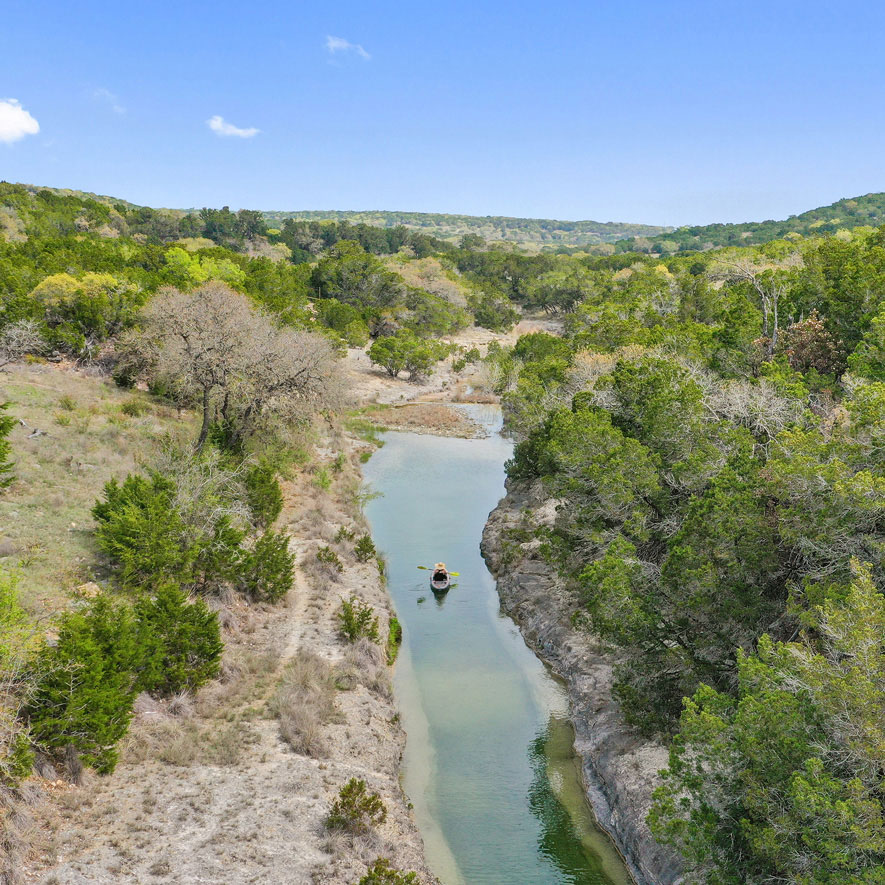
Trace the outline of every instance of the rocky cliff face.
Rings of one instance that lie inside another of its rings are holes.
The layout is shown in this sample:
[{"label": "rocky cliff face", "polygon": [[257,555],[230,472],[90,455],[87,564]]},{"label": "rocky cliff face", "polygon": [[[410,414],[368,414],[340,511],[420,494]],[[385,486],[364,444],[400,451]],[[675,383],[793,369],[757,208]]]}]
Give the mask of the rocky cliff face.
[{"label": "rocky cliff face", "polygon": [[590,633],[574,629],[571,618],[576,603],[560,584],[551,568],[538,556],[538,540],[520,541],[526,527],[552,523],[556,503],[546,500],[539,485],[508,482],[508,493],[489,518],[483,535],[482,552],[497,581],[502,608],[518,623],[528,645],[567,682],[572,720],[576,731],[576,749],[583,761],[584,780],[599,822],[608,831],[624,855],[638,885],[676,885],[680,880],[680,865],[676,854],[655,842],[645,822],[660,769],[666,767],[667,751],[659,744],[645,739],[626,723],[611,693],[613,658]]}]

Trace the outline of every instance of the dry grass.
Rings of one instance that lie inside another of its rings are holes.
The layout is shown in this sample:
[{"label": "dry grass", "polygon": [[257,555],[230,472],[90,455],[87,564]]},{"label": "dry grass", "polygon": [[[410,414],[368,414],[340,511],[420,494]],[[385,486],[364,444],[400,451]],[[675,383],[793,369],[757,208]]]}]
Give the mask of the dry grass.
[{"label": "dry grass", "polygon": [[276,691],[268,704],[268,712],[278,720],[281,735],[296,753],[319,759],[327,754],[327,745],[324,735],[324,726],[333,721],[337,715],[335,704],[335,672],[329,663],[310,651],[301,648],[286,666]]},{"label": "dry grass", "polygon": [[343,676],[363,685],[371,691],[387,699],[392,698],[392,689],[390,675],[382,648],[377,644],[364,637],[351,645],[346,650],[340,671]]},{"label": "dry grass", "polygon": [[[93,523],[90,511],[108,479],[135,470],[140,462],[153,458],[166,435],[191,437],[195,429],[193,419],[147,394],[119,389],[110,381],[85,372],[48,365],[9,365],[0,375],[0,401],[11,401],[10,413],[21,421],[10,434],[16,463],[16,481],[0,499],[0,547],[4,552],[0,564],[10,569],[27,565],[19,586],[24,605],[43,614],[61,608],[74,587],[101,575],[91,531]],[[58,423],[58,416],[69,423]]]}]

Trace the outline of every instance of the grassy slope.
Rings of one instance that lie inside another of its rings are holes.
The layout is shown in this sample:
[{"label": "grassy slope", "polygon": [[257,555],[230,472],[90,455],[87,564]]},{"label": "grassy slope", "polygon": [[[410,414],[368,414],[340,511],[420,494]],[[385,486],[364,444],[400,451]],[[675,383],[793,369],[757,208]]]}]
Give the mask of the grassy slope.
[{"label": "grassy slope", "polygon": [[[11,435],[17,480],[0,499],[0,565],[21,572],[20,588],[24,605],[42,614],[63,608],[78,585],[101,576],[98,553],[93,540],[91,509],[107,480],[114,476],[123,477],[156,451],[164,435],[194,434],[194,419],[144,393],[119,389],[110,381],[48,364],[10,366],[0,374],[0,401],[10,400],[10,413],[27,424],[15,427]],[[126,402],[137,402],[144,410],[141,415],[130,416],[120,409]],[[36,428],[44,433],[29,439]]]}]

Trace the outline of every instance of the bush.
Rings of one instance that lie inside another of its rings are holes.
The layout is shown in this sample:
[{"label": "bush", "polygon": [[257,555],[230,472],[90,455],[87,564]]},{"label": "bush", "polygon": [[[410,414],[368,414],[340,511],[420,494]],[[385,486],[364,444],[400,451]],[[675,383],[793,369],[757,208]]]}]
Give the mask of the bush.
[{"label": "bush", "polygon": [[366,833],[373,825],[382,823],[386,818],[386,809],[383,802],[377,793],[369,791],[366,780],[351,778],[341,789],[337,798],[333,803],[326,821],[327,829],[338,830],[356,834]]},{"label": "bush", "polygon": [[136,690],[154,692],[164,696],[169,696],[182,690],[193,691],[218,674],[223,646],[216,612],[210,612],[202,599],[188,603],[187,595],[175,585],[166,584],[159,587],[153,597],[145,597],[136,604],[135,609],[140,641],[144,649],[144,659],[139,672]]},{"label": "bush", "polygon": [[344,541],[352,541],[354,537],[354,531],[342,525],[338,530],[334,538],[335,543],[340,543]]},{"label": "bush", "polygon": [[0,570],[0,787],[14,788],[30,772],[33,760],[27,729],[18,716],[22,704],[26,703],[33,681],[29,673],[29,663],[33,632],[26,615],[18,601],[15,577]]},{"label": "bush", "polygon": [[140,417],[149,410],[149,405],[142,400],[135,397],[127,400],[120,405],[120,412],[129,417]]},{"label": "bush", "polygon": [[363,637],[377,643],[379,639],[379,630],[378,619],[370,605],[354,594],[348,599],[342,600],[341,608],[337,615],[340,623],[340,633],[351,642],[355,642]]},{"label": "bush", "polygon": [[316,559],[324,565],[328,566],[335,571],[339,573],[343,572],[343,565],[337,554],[328,546],[320,546],[316,553]]},{"label": "bush", "polygon": [[398,654],[399,648],[402,642],[403,634],[402,627],[396,616],[391,616],[389,622],[389,626],[387,646],[387,660],[389,665],[393,665]]},{"label": "bush", "polygon": [[391,867],[389,861],[385,858],[377,858],[356,885],[418,885],[419,881],[416,873],[412,871],[408,872],[399,871]]},{"label": "bush", "polygon": [[32,698],[25,709],[33,740],[45,749],[58,751],[69,746],[79,753],[84,762],[103,774],[112,771],[117,761],[116,744],[128,729],[135,692],[135,672],[140,657],[135,620],[129,606],[115,604],[100,596],[87,609],[62,615],[56,646],[42,646],[37,659],[37,679]]},{"label": "bush", "polygon": [[359,562],[367,562],[376,556],[377,550],[369,534],[365,534],[359,538],[354,548],[354,552]]},{"label": "bush", "polygon": [[243,559],[240,578],[242,590],[254,599],[270,602],[277,602],[287,594],[292,585],[295,556],[289,551],[288,538],[284,533],[267,530],[256,542],[251,551],[247,551]]},{"label": "bush", "polygon": [[15,424],[15,420],[12,416],[3,414],[3,410],[8,409],[9,403],[0,403],[0,489],[8,487],[13,481],[12,469],[14,465],[10,459],[11,445],[7,438]]},{"label": "bush", "polygon": [[172,481],[155,472],[149,476],[129,475],[121,486],[114,478],[105,485],[104,498],[93,507],[92,514],[99,523],[96,533],[98,544],[107,553],[116,569],[119,580],[125,586],[138,588],[151,586],[166,579],[183,584],[191,579],[195,550],[182,544],[184,526],[173,506],[174,486]]},{"label": "bush", "polygon": [[413,332],[401,329],[392,335],[377,339],[369,349],[368,354],[373,363],[382,367],[392,377],[396,377],[404,370],[409,371],[409,381],[416,380],[431,373],[434,363],[444,358],[448,352],[448,348],[442,344],[417,337]]},{"label": "bush", "polygon": [[263,528],[270,527],[282,511],[283,503],[282,491],[274,469],[270,464],[263,462],[253,466],[245,475],[244,482],[246,487],[247,501],[254,523]]}]

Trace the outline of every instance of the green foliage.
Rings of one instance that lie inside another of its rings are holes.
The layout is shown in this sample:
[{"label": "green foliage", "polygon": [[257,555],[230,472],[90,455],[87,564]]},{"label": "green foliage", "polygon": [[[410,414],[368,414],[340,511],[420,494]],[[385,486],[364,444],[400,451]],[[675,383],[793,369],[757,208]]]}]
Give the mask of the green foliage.
[{"label": "green foliage", "polygon": [[316,553],[316,557],[317,561],[332,568],[339,573],[343,572],[344,567],[336,552],[328,546],[324,545],[319,547]]},{"label": "green foliage", "polygon": [[277,533],[267,529],[256,541],[252,549],[244,554],[239,574],[240,586],[248,597],[273,603],[285,597],[292,585],[295,556],[289,549],[288,536],[283,532]]},{"label": "green foliage", "polygon": [[382,253],[386,251],[395,252],[404,245],[410,246],[420,256],[422,236],[434,249],[451,248],[439,239],[451,242],[461,241],[463,248],[478,249],[484,247],[484,240],[502,240],[515,243],[582,246],[604,242],[611,242],[636,235],[653,236],[662,231],[661,227],[613,222],[571,221],[493,216],[477,217],[466,215],[410,212],[298,211],[294,212],[267,212],[264,217],[276,227],[282,227],[284,234],[289,227],[302,233],[304,248],[319,239],[316,251],[341,239],[359,240],[367,251]]},{"label": "green foliage", "polygon": [[262,461],[252,466],[246,473],[244,477],[244,484],[246,488],[246,498],[254,523],[261,527],[268,527],[274,522],[282,511],[283,503],[282,491],[277,477],[275,468],[267,461]]},{"label": "green foliage", "polygon": [[739,691],[737,699],[704,686],[685,705],[678,739],[674,743],[664,785],[658,790],[649,821],[657,838],[680,849],[689,866],[689,881],[719,885],[780,880],[811,885],[834,885],[838,882],[879,883],[885,860],[885,809],[881,788],[882,708],[885,701],[885,603],[865,570],[858,567],[848,595],[818,607],[816,630],[802,642],[778,643],[763,636],[756,655],[742,655],[739,662]]},{"label": "green foliage", "polygon": [[354,552],[359,562],[367,562],[375,557],[377,553],[376,548],[370,535],[366,534],[360,537],[355,545]]},{"label": "green foliage", "polygon": [[12,483],[14,478],[13,473],[14,462],[10,458],[12,446],[8,438],[16,422],[12,416],[4,413],[10,403],[0,403],[0,490],[7,487]]},{"label": "green foliage", "polygon": [[15,788],[30,772],[33,759],[27,728],[18,715],[21,705],[27,701],[33,681],[29,672],[33,641],[33,631],[18,600],[16,577],[0,570],[0,685],[4,686],[0,702],[0,787]]},{"label": "green foliage", "polygon": [[400,871],[390,866],[390,862],[385,858],[377,858],[368,869],[366,874],[360,879],[357,885],[418,885],[419,881],[417,873]]},{"label": "green foliage", "polygon": [[173,504],[175,487],[172,481],[155,472],[148,476],[128,475],[121,486],[115,478],[106,483],[103,501],[97,502],[92,511],[97,522],[96,537],[99,545],[110,558],[122,585],[133,588],[150,587],[162,581],[188,582],[193,578],[195,558],[199,551],[195,546],[182,545],[185,527]]},{"label": "green foliage", "polygon": [[112,771],[117,761],[116,744],[125,733],[130,720],[136,682],[135,672],[139,662],[138,633],[134,616],[127,606],[99,596],[89,608],[63,615],[59,626],[57,644],[42,646],[37,659],[37,679],[33,694],[25,710],[33,740],[45,749],[58,751],[71,744],[86,763],[102,774]]},{"label": "green foliage", "polygon": [[399,648],[402,643],[403,635],[402,627],[396,616],[391,616],[389,622],[389,627],[387,643],[387,660],[389,665],[393,665],[399,652]]},{"label": "green foliage", "polygon": [[338,796],[334,801],[326,820],[326,827],[331,830],[339,830],[357,835],[368,832],[373,826],[384,822],[386,818],[386,809],[381,798],[376,792],[370,791],[365,780],[352,778],[341,789]]},{"label": "green foliage", "polygon": [[396,377],[403,371],[409,372],[409,380],[413,381],[432,373],[433,365],[448,354],[448,348],[441,343],[420,338],[410,331],[402,329],[391,335],[379,338],[373,343],[368,352],[371,362],[380,366],[392,377]]},{"label": "green foliage", "polygon": [[355,642],[361,638],[366,638],[373,642],[379,642],[379,627],[378,618],[373,609],[368,603],[353,594],[349,599],[343,599],[338,615],[340,634],[351,642]]},{"label": "green foliage", "polygon": [[[694,227],[683,227],[670,232],[647,237],[642,247],[643,251],[662,253],[707,249],[726,246],[745,246],[760,244],[790,236],[820,236],[867,225],[879,225],[885,222],[885,194],[869,194],[864,196],[841,200],[833,204],[808,211],[781,221],[750,222],[737,224],[716,224]],[[627,239],[616,243],[619,251],[633,251],[637,249],[637,242]]]},{"label": "green foliage", "polygon": [[223,648],[217,614],[210,612],[202,598],[189,602],[185,593],[173,584],[165,584],[158,587],[152,596],[146,595],[136,602],[135,613],[141,650],[141,658],[136,686],[137,690],[168,696],[183,690],[193,691],[217,675]]},{"label": "green foliage", "polygon": [[484,291],[470,296],[468,302],[474,316],[474,324],[494,331],[505,332],[514,326],[520,317],[518,312],[504,295],[498,295],[490,291]]},{"label": "green foliage", "polygon": [[869,328],[864,334],[862,339],[848,359],[848,368],[853,372],[874,381],[885,381],[885,303],[878,313],[871,319]]}]

